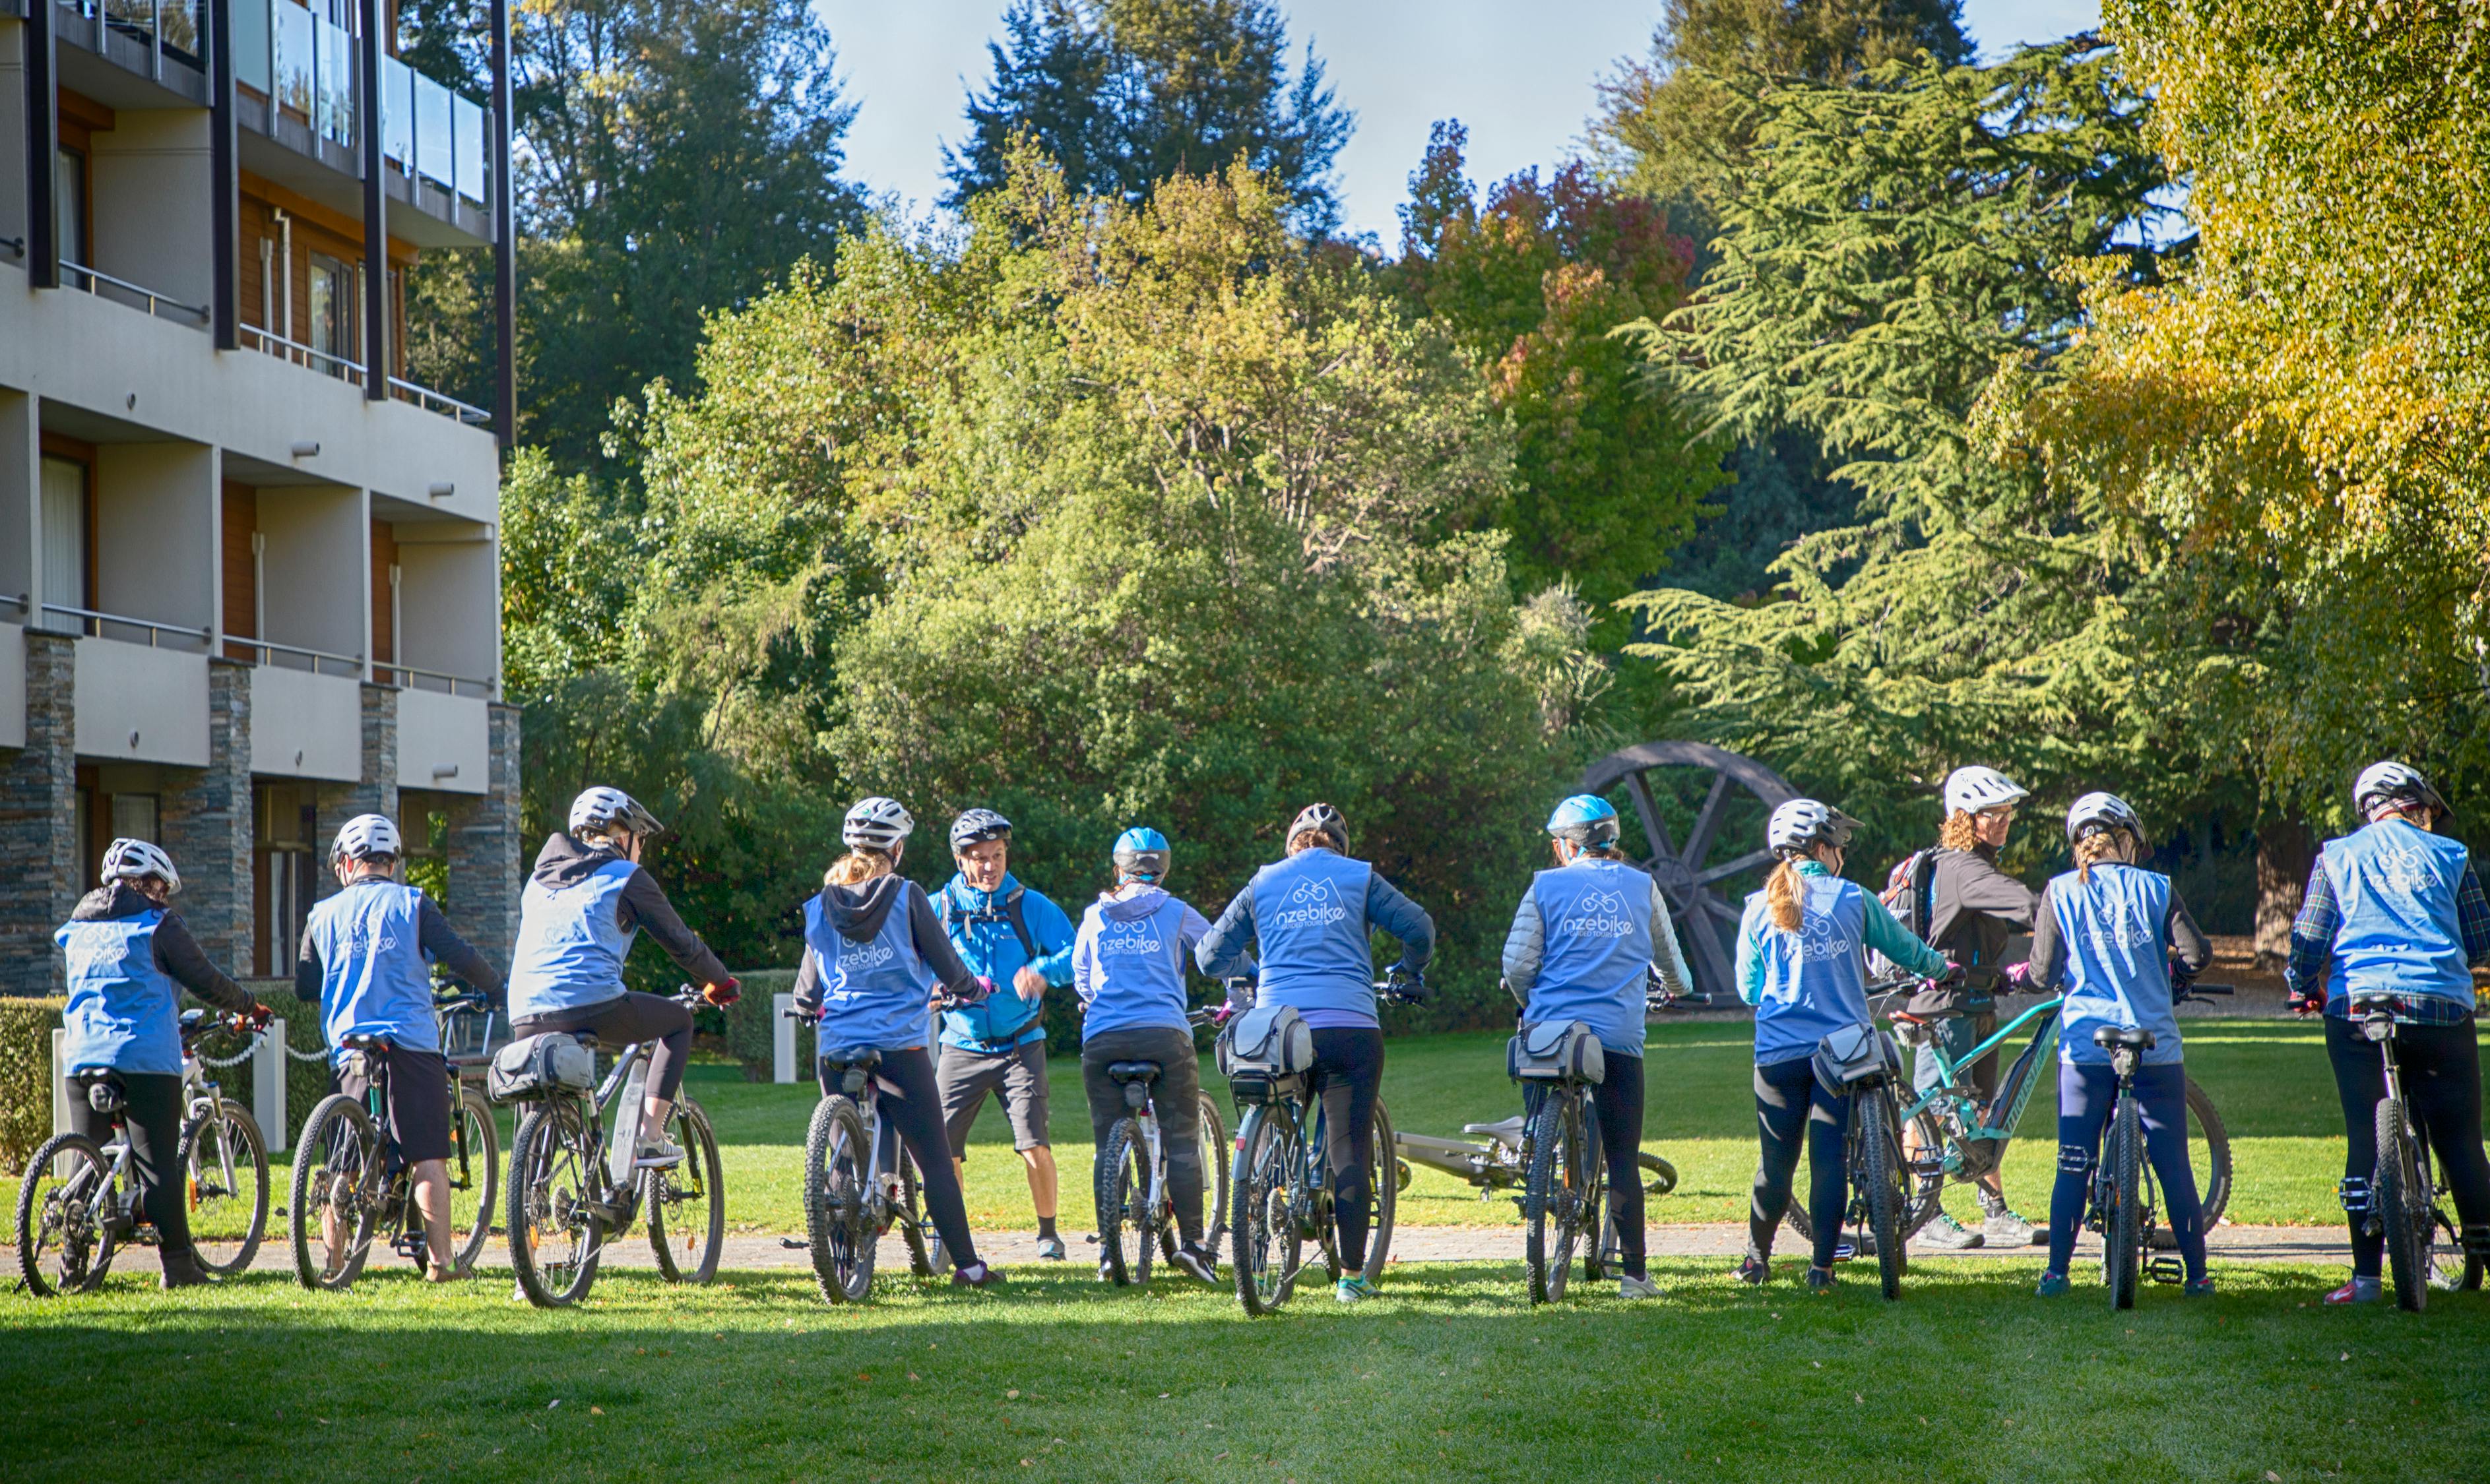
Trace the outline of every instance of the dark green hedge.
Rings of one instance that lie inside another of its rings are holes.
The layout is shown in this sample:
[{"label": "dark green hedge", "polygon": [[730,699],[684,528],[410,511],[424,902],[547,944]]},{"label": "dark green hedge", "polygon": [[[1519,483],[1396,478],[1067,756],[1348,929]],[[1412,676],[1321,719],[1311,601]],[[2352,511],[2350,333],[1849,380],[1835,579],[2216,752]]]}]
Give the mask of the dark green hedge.
[{"label": "dark green hedge", "polygon": [[0,997],[0,1170],[14,1175],[52,1131],[51,1067],[51,1032],[61,1024],[63,999]]}]

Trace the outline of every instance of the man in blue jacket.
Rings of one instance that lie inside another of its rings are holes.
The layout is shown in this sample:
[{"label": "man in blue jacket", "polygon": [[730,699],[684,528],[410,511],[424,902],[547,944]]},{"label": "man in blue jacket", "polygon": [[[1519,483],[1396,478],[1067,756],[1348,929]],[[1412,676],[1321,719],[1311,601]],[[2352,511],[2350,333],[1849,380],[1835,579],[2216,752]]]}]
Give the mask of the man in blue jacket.
[{"label": "man in blue jacket", "polygon": [[938,1077],[943,1119],[956,1165],[964,1161],[967,1136],[990,1092],[999,1095],[1012,1128],[1014,1145],[1025,1163],[1039,1229],[1039,1256],[1063,1261],[1066,1249],[1057,1230],[1057,1176],[1047,1132],[1048,1098],[1043,997],[1048,987],[1069,985],[1076,930],[1070,919],[1055,901],[1018,881],[1007,869],[1011,823],[993,810],[973,809],[956,818],[949,833],[958,874],[931,900],[952,943],[970,971],[996,987],[982,1003],[943,1013]]}]

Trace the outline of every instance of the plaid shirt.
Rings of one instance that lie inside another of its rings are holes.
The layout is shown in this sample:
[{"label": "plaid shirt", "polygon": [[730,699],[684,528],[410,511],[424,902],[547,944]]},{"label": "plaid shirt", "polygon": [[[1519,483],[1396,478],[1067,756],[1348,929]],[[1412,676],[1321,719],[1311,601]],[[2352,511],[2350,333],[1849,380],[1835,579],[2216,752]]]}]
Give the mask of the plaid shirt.
[{"label": "plaid shirt", "polygon": [[[2322,868],[2312,872],[2302,905],[2295,921],[2285,978],[2293,992],[2322,993],[2334,939],[2342,914],[2330,878]],[[2467,960],[2476,965],[2490,958],[2490,901],[2474,868],[2468,863],[2457,887],[2457,904],[2460,935]],[[2458,1024],[2475,1013],[2470,1007],[2436,997],[2415,996],[2405,1002],[2404,1019],[2413,1024]],[[2328,1004],[2326,1014],[2348,1018],[2348,1001]]]}]

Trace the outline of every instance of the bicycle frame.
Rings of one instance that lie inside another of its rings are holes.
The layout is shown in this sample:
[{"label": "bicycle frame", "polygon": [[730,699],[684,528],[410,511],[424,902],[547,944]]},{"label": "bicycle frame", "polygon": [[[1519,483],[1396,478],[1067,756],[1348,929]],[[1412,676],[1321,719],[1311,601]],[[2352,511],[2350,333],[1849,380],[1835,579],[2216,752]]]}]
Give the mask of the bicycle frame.
[{"label": "bicycle frame", "polygon": [[1959,1140],[1946,1151],[1945,1167],[1949,1174],[1957,1172],[1961,1159],[1958,1142],[1983,1139],[2011,1140],[2041,1079],[2027,1075],[2012,1080],[2018,1084],[2008,1106],[1989,1108],[1990,1116],[2002,1115],[1995,1124],[1983,1122],[1976,1094],[1958,1084],[1958,1074],[2006,1043],[2036,1019],[2042,1021],[2017,1061],[2027,1057],[2045,1060],[2057,1037],[2064,996],[2051,996],[2014,1017],[1956,1060],[1932,1039],[1917,1047],[1919,1055],[1935,1057],[1941,1076],[1939,1085],[1898,1108],[1900,1121],[1906,1127],[1923,1112],[1951,1110],[1961,1127]]}]

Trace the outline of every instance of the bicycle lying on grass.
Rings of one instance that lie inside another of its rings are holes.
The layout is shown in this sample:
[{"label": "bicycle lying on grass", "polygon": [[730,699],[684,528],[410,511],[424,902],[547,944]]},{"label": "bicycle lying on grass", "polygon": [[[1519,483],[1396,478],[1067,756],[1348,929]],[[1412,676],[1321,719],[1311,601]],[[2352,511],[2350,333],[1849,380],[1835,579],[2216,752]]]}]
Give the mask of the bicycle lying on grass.
[{"label": "bicycle lying on grass", "polygon": [[[370,1058],[371,1078],[362,1099],[333,1093],[314,1107],[298,1139],[288,1206],[297,1279],[308,1289],[344,1289],[360,1276],[375,1235],[385,1231],[392,1250],[421,1265],[427,1261],[425,1226],[414,1197],[413,1165],[404,1158],[388,1116],[390,1070],[384,1037],[348,1037],[340,1049],[347,1058]],[[497,1128],[490,1104],[451,1068],[447,1071],[450,1111],[449,1166],[451,1271],[469,1272],[490,1234],[499,1164]],[[461,1011],[484,1008],[485,997],[470,990],[435,1000],[436,1018],[445,1020]]]},{"label": "bicycle lying on grass", "polygon": [[[651,1244],[660,1272],[671,1282],[707,1284],[715,1278],[725,1219],[722,1169],[710,1123],[696,1100],[680,1090],[668,1115],[667,1131],[685,1156],[672,1168],[638,1168],[639,1134],[651,1051],[646,1042],[623,1045],[605,1079],[592,1092],[560,1080],[527,1095],[536,1104],[519,1125],[511,1152],[507,1220],[512,1264],[520,1291],[537,1307],[574,1304],[590,1293],[606,1241],[627,1234],[645,1206]],[[598,1042],[591,1032],[552,1032],[529,1041],[570,1040],[592,1059]],[[673,999],[688,1008],[702,1004],[700,991],[682,985]]]},{"label": "bicycle lying on grass", "polygon": [[[1178,1229],[1168,1177],[1170,1153],[1154,1104],[1154,1090],[1163,1069],[1154,1061],[1110,1063],[1107,1073],[1121,1089],[1126,1109],[1096,1155],[1093,1179],[1103,1272],[1116,1285],[1147,1284],[1155,1247],[1172,1264],[1177,1252]],[[1229,1152],[1224,1124],[1209,1094],[1198,1093],[1200,1167],[1204,1187],[1203,1247],[1215,1264],[1225,1224],[1229,1195]],[[1215,1011],[1203,1009],[1187,1013],[1194,1027],[1214,1022]],[[1128,1239],[1133,1256],[1125,1256]]]},{"label": "bicycle lying on grass", "polygon": [[[25,1166],[16,1207],[17,1259],[26,1289],[39,1298],[88,1291],[102,1282],[121,1245],[155,1243],[158,1238],[139,1204],[120,1082],[108,1070],[90,1070],[73,1074],[73,1094],[113,1118],[113,1134],[103,1145],[74,1131],[57,1134],[40,1147]],[[211,1274],[229,1275],[246,1270],[263,1240],[268,1216],[268,1165],[263,1135],[249,1110],[221,1094],[199,1046],[214,1032],[242,1037],[242,1050],[227,1065],[246,1060],[266,1035],[246,1017],[192,1009],[180,1015],[185,1109],[177,1155],[186,1184],[196,1264]]]},{"label": "bicycle lying on grass", "polygon": [[2472,1291],[2482,1287],[2486,1254],[2466,1250],[2459,1230],[2444,1210],[2425,1133],[2414,1121],[2406,1104],[2395,1048],[2396,1027],[2407,1013],[2402,1000],[2387,994],[2355,994],[2350,1013],[2382,1055],[2385,1094],[2375,1107],[2376,1162],[2370,1185],[2367,1224],[2371,1233],[2383,1236],[2397,1306],[2415,1314],[2424,1311],[2430,1290]]}]

